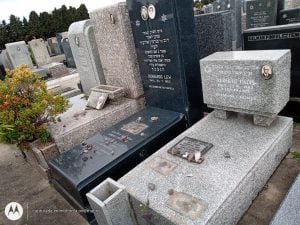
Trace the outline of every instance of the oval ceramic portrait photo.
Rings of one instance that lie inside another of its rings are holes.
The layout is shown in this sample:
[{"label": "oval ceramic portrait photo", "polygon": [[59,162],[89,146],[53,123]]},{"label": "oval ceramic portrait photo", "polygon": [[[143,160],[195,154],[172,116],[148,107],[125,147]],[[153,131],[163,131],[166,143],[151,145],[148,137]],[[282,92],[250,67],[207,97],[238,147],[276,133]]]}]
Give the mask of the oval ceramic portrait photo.
[{"label": "oval ceramic portrait photo", "polygon": [[146,6],[142,6],[141,9],[141,16],[144,21],[148,20],[149,16],[148,14],[148,10]]},{"label": "oval ceramic portrait photo", "polygon": [[154,5],[152,4],[150,4],[148,8],[148,14],[150,19],[155,19],[156,14],[156,10]]}]

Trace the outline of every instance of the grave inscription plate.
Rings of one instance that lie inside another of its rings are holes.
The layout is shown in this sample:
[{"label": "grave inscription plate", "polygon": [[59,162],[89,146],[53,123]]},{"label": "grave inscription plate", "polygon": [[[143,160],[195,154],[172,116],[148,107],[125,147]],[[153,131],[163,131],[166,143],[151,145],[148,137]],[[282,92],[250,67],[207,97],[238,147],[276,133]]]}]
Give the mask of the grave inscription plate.
[{"label": "grave inscription plate", "polygon": [[247,15],[247,20],[246,25],[247,29],[252,28],[259,27],[263,27],[276,25],[277,13],[277,0],[264,0],[260,1],[256,0],[251,0],[253,1],[246,1],[247,7],[246,11]]},{"label": "grave inscription plate", "polygon": [[171,154],[179,157],[184,158],[191,162],[202,163],[203,159],[202,157],[213,147],[213,144],[201,141],[193,138],[187,137],[185,137],[174,146],[170,149],[167,152]]},{"label": "grave inscription plate", "polygon": [[[202,101],[199,97],[201,92],[201,79],[197,61],[198,55],[195,49],[196,43],[196,37],[194,31],[194,21],[192,7],[191,8],[192,1],[187,2],[164,0],[158,2],[153,0],[152,1],[140,0],[137,1],[129,0],[127,2],[138,57],[145,94],[147,104],[154,107],[162,108],[186,114],[189,124],[192,124],[202,117],[201,108]],[[155,13],[151,13],[153,8]]]}]

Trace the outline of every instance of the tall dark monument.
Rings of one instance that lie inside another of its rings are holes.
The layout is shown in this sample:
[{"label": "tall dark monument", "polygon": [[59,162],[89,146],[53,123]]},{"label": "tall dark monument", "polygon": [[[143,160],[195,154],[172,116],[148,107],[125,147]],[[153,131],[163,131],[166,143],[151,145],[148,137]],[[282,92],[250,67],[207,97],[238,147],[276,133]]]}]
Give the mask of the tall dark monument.
[{"label": "tall dark monument", "polygon": [[182,1],[178,0],[172,1],[167,1],[129,0],[127,3],[141,72],[143,82],[147,105],[166,109],[186,114],[185,115],[190,126],[202,117],[201,107],[202,103],[201,90],[201,82],[197,52],[194,48],[197,46],[196,39],[194,32],[194,21],[192,7],[192,1]]}]

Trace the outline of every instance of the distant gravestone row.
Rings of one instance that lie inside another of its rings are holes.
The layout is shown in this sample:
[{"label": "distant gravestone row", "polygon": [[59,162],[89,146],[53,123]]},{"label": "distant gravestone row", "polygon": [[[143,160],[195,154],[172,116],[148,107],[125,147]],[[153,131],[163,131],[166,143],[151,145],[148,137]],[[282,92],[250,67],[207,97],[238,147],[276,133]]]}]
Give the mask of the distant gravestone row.
[{"label": "distant gravestone row", "polygon": [[281,25],[284,24],[296,23],[300,22],[300,0],[245,0],[246,8],[246,29],[261,27],[273,26],[277,24]]}]

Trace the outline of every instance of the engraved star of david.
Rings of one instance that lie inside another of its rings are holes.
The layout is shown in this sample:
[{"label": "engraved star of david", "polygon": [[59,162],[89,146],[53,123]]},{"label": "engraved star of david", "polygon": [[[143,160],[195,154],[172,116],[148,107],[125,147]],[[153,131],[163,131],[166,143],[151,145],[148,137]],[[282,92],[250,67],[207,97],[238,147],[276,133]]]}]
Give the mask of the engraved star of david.
[{"label": "engraved star of david", "polygon": [[136,21],[136,25],[138,28],[141,24],[139,20]]},{"label": "engraved star of david", "polygon": [[169,19],[167,19],[167,15],[163,14],[161,17],[161,19],[164,23],[165,22]]}]

